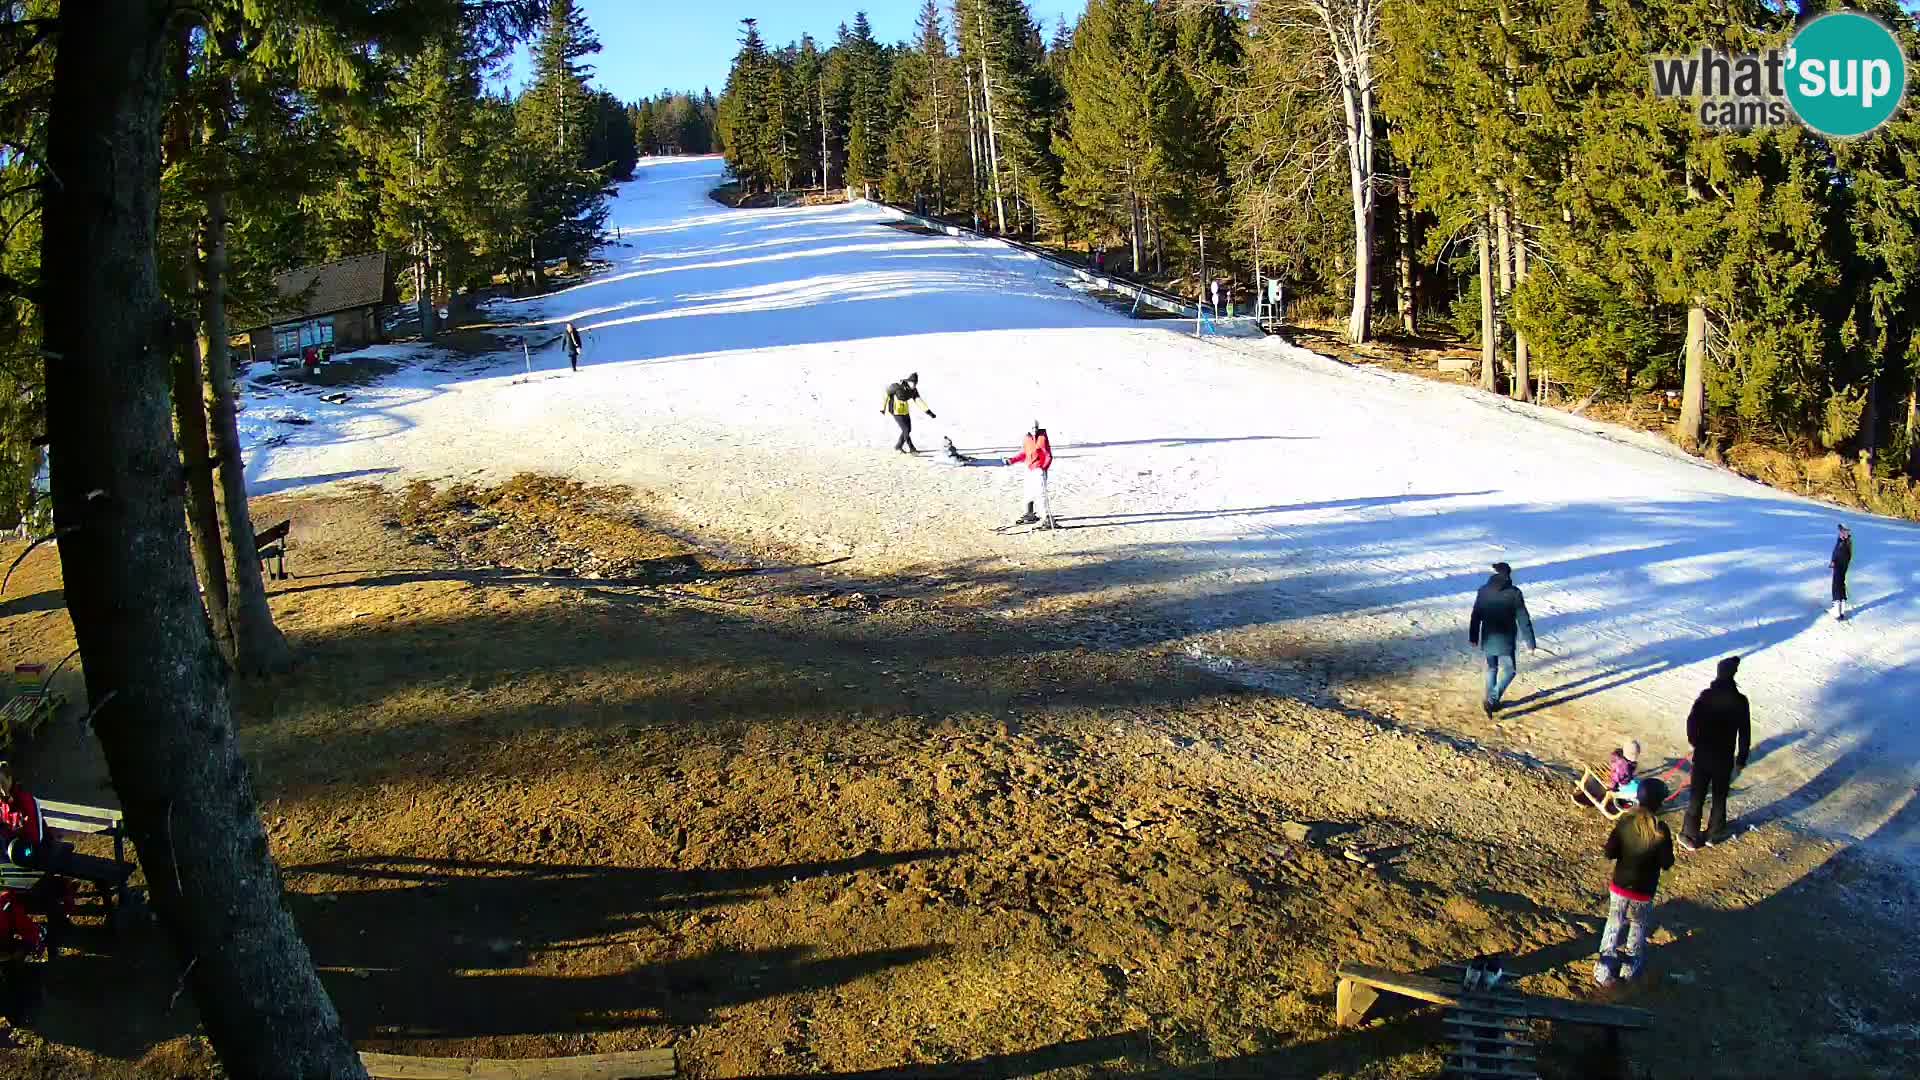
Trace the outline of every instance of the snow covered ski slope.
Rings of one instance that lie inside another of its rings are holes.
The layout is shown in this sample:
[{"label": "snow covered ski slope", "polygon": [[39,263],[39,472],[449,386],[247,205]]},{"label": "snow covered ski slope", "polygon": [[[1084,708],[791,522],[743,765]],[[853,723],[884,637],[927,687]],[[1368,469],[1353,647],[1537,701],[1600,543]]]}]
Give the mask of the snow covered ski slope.
[{"label": "snow covered ski slope", "polygon": [[[1478,725],[1479,662],[1464,643],[1470,597],[1496,559],[1511,561],[1538,625],[1544,652],[1523,658],[1510,717],[1476,736],[1546,756],[1602,758],[1621,733],[1637,735],[1653,762],[1685,754],[1684,715],[1720,656],[1739,652],[1756,719],[1754,764],[1736,785],[1734,813],[1780,815],[1909,855],[1919,850],[1920,529],[1788,497],[1674,453],[1655,439],[1437,384],[1334,364],[1276,341],[1193,341],[1179,324],[1131,322],[1063,286],[1045,264],[992,243],[902,233],[876,206],[730,211],[707,200],[719,161],[648,161],[617,198],[609,271],[562,293],[494,307],[497,318],[527,320],[535,372],[526,378],[519,349],[475,364],[407,346],[378,349],[408,366],[340,406],[297,395],[250,403],[250,433],[279,437],[250,456],[258,491],[286,490],[351,476],[462,478],[536,470],[646,489],[687,523],[843,556],[854,573],[903,570],[1005,590],[1007,606],[1069,604],[1132,640],[1178,641],[1217,663],[1257,675],[1299,663],[1393,680],[1443,724]],[[942,467],[936,454],[943,434],[971,455],[1006,453],[1035,418],[1053,435],[1053,503],[1066,528],[1054,533],[994,535],[1020,508],[1018,469]],[[896,430],[881,410],[883,387],[915,370],[938,420],[915,419],[919,459],[889,452]],[[1827,556],[1839,520],[1854,527],[1853,619],[1837,624],[1826,614]],[[581,371],[571,375],[554,336],[567,319],[588,332]],[[313,423],[288,429],[265,420],[276,409],[296,408]]]}]

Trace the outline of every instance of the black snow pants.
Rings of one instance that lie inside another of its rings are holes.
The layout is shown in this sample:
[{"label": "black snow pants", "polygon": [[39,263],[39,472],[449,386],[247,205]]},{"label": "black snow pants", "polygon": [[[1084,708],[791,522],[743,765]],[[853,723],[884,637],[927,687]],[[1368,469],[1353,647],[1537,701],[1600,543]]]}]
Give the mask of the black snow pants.
[{"label": "black snow pants", "polygon": [[894,418],[899,428],[900,434],[894,446],[895,450],[917,453],[917,449],[912,442],[911,433],[912,424],[910,415],[899,413],[895,413]]}]

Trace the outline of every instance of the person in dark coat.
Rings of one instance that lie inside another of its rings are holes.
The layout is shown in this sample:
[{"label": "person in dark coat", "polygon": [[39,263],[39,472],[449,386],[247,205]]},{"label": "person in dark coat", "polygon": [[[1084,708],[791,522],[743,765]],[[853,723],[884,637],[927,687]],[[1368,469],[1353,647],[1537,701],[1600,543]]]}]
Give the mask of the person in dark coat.
[{"label": "person in dark coat", "polygon": [[579,357],[582,347],[582,339],[577,327],[571,322],[567,322],[562,336],[568,356],[571,370],[577,373]]},{"label": "person in dark coat", "polygon": [[888,386],[883,403],[883,414],[891,415],[896,423],[899,433],[894,449],[899,452],[918,454],[917,450],[912,441],[912,425],[910,409],[917,406],[930,418],[937,418],[937,414],[930,408],[918,390],[919,377],[917,371],[906,378]]},{"label": "person in dark coat", "polygon": [[1522,636],[1530,652],[1536,648],[1535,632],[1521,590],[1513,584],[1511,567],[1504,561],[1492,564],[1493,573],[1477,594],[1470,618],[1469,643],[1480,646],[1486,659],[1487,677],[1483,709],[1489,717],[1501,707],[1501,699],[1517,674],[1516,645]]},{"label": "person in dark coat", "polygon": [[[1734,683],[1741,658],[1737,655],[1725,657],[1719,662],[1715,681],[1697,697],[1687,720],[1688,739],[1693,749],[1690,794],[1680,841],[1682,847],[1691,850],[1726,839],[1726,806],[1733,774],[1747,764],[1750,748],[1750,704]],[[1701,818],[1709,797],[1713,803],[1705,838],[1700,832]]]},{"label": "person in dark coat", "polygon": [[1844,620],[1846,616],[1847,588],[1846,577],[1852,556],[1851,531],[1843,524],[1838,527],[1838,536],[1829,562],[1832,573],[1832,598],[1834,615],[1837,620]]},{"label": "person in dark coat", "polygon": [[1597,984],[1607,987],[1617,980],[1632,980],[1639,975],[1645,963],[1648,938],[1653,928],[1653,903],[1661,872],[1674,865],[1673,841],[1668,827],[1659,820],[1658,813],[1668,794],[1665,785],[1656,777],[1640,781],[1635,809],[1619,817],[1604,847],[1604,854],[1615,862],[1609,885],[1609,911],[1593,969]]}]

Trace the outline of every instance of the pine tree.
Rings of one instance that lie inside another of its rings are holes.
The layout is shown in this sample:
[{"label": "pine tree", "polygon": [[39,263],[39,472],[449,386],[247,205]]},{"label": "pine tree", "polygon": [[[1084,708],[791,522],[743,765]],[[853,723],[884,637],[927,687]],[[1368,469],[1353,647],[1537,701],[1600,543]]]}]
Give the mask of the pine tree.
[{"label": "pine tree", "polygon": [[755,19],[742,19],[741,47],[736,55],[719,106],[719,132],[724,143],[728,168],[749,192],[765,191],[775,177],[775,167],[765,151],[774,122],[775,109],[772,97],[771,61]]},{"label": "pine tree", "polygon": [[574,0],[549,0],[547,17],[532,51],[535,59],[533,83],[515,106],[520,138],[527,144],[527,204],[531,235],[527,257],[537,282],[543,278],[543,260],[551,258],[581,259],[599,241],[607,212],[606,203],[610,180],[604,170],[587,166],[587,148],[592,125],[592,96],[585,82],[593,69],[580,59],[600,51],[599,43]]},{"label": "pine tree", "polygon": [[1073,105],[1066,137],[1056,149],[1063,164],[1061,200],[1073,211],[1074,224],[1100,235],[1119,231],[1129,239],[1132,269],[1142,270],[1152,210],[1163,203],[1173,184],[1166,146],[1179,111],[1175,101],[1184,93],[1164,26],[1146,0],[1091,0],[1075,31],[1075,45],[1065,71],[1065,84]]},{"label": "pine tree", "polygon": [[919,18],[916,48],[903,50],[894,67],[890,111],[896,120],[888,156],[887,193],[895,201],[909,202],[923,195],[936,212],[944,212],[951,188],[959,178],[963,110],[958,99],[959,80],[937,0],[925,0]]},{"label": "pine tree", "polygon": [[846,50],[845,71],[848,99],[847,182],[849,186],[880,184],[886,175],[887,145],[892,126],[888,98],[890,79],[889,56],[873,37],[866,12],[857,12],[852,29],[841,48]]}]

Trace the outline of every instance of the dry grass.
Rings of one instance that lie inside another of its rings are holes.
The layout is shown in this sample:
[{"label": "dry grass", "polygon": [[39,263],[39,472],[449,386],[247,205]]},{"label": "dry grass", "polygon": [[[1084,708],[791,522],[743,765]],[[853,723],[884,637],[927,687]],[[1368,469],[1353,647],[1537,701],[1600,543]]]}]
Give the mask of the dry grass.
[{"label": "dry grass", "polygon": [[[1392,1014],[1356,1033],[1331,1026],[1333,971],[1345,959],[1415,971],[1503,950],[1537,993],[1593,997],[1585,967],[1602,908],[1604,823],[1566,801],[1563,778],[1486,750],[1418,736],[1363,708],[1338,711],[1220,681],[1166,649],[1118,648],[1073,626],[1018,627],[961,597],[913,598],[800,573],[761,574],[658,528],[625,492],[525,476],[505,485],[263,502],[256,514],[294,516],[296,580],[276,586],[274,610],[304,659],[292,676],[243,688],[236,703],[290,902],[352,1035],[365,1048],[440,1055],[541,1056],[677,1044],[689,1076],[767,1076],[896,1068],[914,1074],[1425,1077],[1440,1065],[1432,1013]],[[1904,881],[1775,825],[1682,863],[1663,885],[1663,930],[1648,982],[1625,994],[1672,1026],[1713,1030],[1716,1039],[1631,1038],[1629,1061],[1611,1062],[1581,1033],[1543,1030],[1548,1076],[1903,1075],[1885,1029],[1846,1021],[1825,1002],[1914,1013],[1905,909],[1852,900],[1908,896]],[[78,959],[50,972],[45,1042],[0,1053],[6,1075],[202,1076],[190,1007],[164,1010],[176,967],[157,941]],[[49,655],[69,641],[53,563],[36,553],[0,622],[16,654]],[[1398,847],[1388,864],[1369,869],[1345,858],[1345,847]],[[1315,823],[1312,843],[1288,841],[1287,822]],[[1806,930],[1845,923],[1844,938]]]}]

